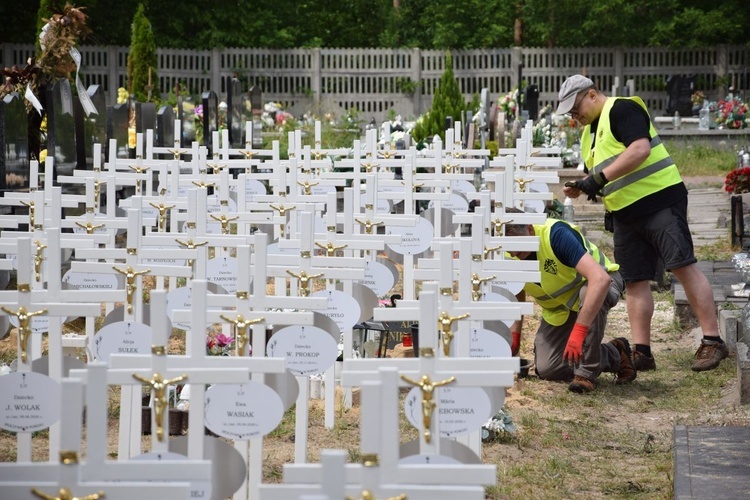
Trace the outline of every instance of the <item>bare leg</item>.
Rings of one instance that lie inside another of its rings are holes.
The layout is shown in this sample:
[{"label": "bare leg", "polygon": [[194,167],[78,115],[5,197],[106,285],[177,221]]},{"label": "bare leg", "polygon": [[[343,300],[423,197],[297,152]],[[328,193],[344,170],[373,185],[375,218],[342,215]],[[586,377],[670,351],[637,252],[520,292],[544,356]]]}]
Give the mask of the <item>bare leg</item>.
[{"label": "bare leg", "polygon": [[654,304],[649,281],[645,280],[644,281],[630,282],[626,283],[626,306],[631,329],[632,340],[634,344],[646,345],[650,345],[650,335],[651,321],[654,311]]},{"label": "bare leg", "polygon": [[703,334],[707,336],[719,336],[718,323],[712,287],[705,276],[695,264],[691,264],[671,271],[675,275],[683,286],[689,303],[701,327]]}]

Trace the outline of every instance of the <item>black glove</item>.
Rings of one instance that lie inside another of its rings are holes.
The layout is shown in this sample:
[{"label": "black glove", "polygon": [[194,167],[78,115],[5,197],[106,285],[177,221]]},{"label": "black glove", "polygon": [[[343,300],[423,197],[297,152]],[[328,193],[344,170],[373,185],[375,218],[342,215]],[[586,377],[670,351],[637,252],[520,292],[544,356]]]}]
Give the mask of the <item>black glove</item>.
[{"label": "black glove", "polygon": [[574,182],[574,187],[582,191],[587,194],[587,199],[594,202],[597,202],[597,197],[602,187],[606,182],[606,178],[601,174],[593,174],[595,175],[590,175],[583,180],[578,180]]}]

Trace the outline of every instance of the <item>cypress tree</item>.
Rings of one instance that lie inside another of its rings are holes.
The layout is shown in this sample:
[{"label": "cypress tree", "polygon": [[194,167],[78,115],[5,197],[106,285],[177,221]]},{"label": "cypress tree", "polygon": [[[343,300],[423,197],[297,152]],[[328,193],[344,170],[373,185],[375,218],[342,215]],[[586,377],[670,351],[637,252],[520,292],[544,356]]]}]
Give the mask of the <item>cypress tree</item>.
[{"label": "cypress tree", "polygon": [[419,141],[438,135],[445,141],[445,120],[449,115],[456,121],[462,120],[463,111],[469,108],[464,99],[454,74],[451,53],[446,53],[445,68],[434,96],[432,106],[424,115],[420,123],[415,126],[412,132],[413,137]]},{"label": "cypress tree", "polygon": [[[133,20],[130,51],[128,57],[127,77],[128,76],[128,92],[136,97],[136,101],[145,102],[159,97],[158,79],[156,70],[157,64],[156,46],[155,39],[150,23],[146,17],[144,5],[140,3]],[[149,87],[151,87],[151,92],[149,100]]]}]

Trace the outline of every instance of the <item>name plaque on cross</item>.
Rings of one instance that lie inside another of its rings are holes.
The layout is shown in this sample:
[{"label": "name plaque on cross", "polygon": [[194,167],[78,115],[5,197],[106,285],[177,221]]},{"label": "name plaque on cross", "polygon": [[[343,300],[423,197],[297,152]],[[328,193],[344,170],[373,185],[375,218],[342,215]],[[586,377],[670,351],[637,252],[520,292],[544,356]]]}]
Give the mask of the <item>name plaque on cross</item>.
[{"label": "name plaque on cross", "polygon": [[109,363],[109,358],[111,354],[140,354],[145,355],[150,354],[153,334],[151,327],[143,323],[135,322],[118,321],[104,326],[95,334],[94,341],[94,352],[97,359]]},{"label": "name plaque on cross", "polygon": [[244,384],[215,384],[207,390],[204,397],[205,403],[205,424],[212,431],[225,438],[241,440],[247,440],[264,436],[276,428],[282,420],[284,412],[284,405],[278,393],[266,385],[256,381],[250,381]]},{"label": "name plaque on cross", "polygon": [[68,270],[62,278],[62,282],[66,284],[70,289],[81,290],[116,290],[122,288],[119,284],[117,276],[112,274],[90,273]]},{"label": "name plaque on cross", "polygon": [[470,333],[470,357],[476,357],[480,358],[485,357],[511,357],[511,351],[508,343],[500,333],[484,328],[471,328]]},{"label": "name plaque on cross", "polygon": [[291,325],[281,329],[272,335],[267,347],[267,356],[285,358],[285,367],[296,376],[304,376],[323,373],[334,364],[338,355],[338,343],[329,332],[317,326]]},{"label": "name plaque on cross", "polygon": [[213,283],[222,287],[227,293],[232,294],[236,293],[237,287],[238,264],[236,258],[228,256],[216,257],[208,261],[206,268],[207,281]]},{"label": "name plaque on cross", "polygon": [[397,277],[394,274],[386,265],[380,262],[367,260],[364,266],[364,278],[361,280],[354,280],[354,283],[359,283],[369,288],[378,296],[384,296],[395,286]]},{"label": "name plaque on cross", "polygon": [[396,235],[401,236],[401,242],[397,244],[393,243],[387,244],[394,252],[404,255],[415,255],[423,252],[430,247],[434,234],[434,228],[430,221],[423,217],[419,217],[415,227],[403,226],[390,226],[386,227],[386,235]]},{"label": "name plaque on cross", "polygon": [[358,322],[361,314],[361,309],[360,305],[354,297],[342,291],[336,290],[322,290],[312,294],[312,297],[325,297],[327,300],[327,306],[325,310],[317,311],[332,319],[341,331],[351,328]]},{"label": "name plaque on cross", "polygon": [[[482,387],[454,387],[446,386],[441,388],[438,394],[439,400],[437,415],[441,437],[454,437],[479,430],[482,426],[492,415],[492,405],[487,393]],[[410,423],[416,428],[422,430],[422,419],[423,415],[422,402],[422,390],[416,386],[407,395],[404,402],[405,414]]]},{"label": "name plaque on cross", "polygon": [[16,372],[0,377],[0,428],[13,432],[19,432],[28,433],[44,429],[57,422],[61,414],[61,391],[60,384],[48,376],[33,372]]}]

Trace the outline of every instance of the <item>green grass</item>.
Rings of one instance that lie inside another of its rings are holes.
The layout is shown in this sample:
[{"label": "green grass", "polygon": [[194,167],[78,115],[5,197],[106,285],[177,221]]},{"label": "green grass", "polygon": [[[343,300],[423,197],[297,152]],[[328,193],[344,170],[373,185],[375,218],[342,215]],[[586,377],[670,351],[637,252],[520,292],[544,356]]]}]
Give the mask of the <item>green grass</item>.
[{"label": "green grass", "polygon": [[686,146],[666,143],[666,147],[683,177],[698,176],[711,176],[718,175],[723,176],[733,169],[736,164],[736,153],[733,149],[715,147],[704,144],[691,144]]}]

